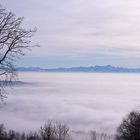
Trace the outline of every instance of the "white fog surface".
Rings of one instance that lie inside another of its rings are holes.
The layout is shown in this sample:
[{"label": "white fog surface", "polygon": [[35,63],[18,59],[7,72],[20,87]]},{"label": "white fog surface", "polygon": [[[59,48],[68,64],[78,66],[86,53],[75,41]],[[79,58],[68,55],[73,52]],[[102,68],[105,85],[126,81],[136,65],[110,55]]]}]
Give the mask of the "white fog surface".
[{"label": "white fog surface", "polygon": [[123,117],[127,114],[134,109],[139,107],[140,103],[140,74],[127,74],[93,73],[48,73],[34,72],[32,73],[19,73],[19,80],[23,82],[14,86],[13,88],[8,88],[8,94],[4,104],[0,107],[0,123],[4,123],[8,128],[13,129],[20,131],[35,130],[39,129],[41,125],[50,120],[60,121],[67,124],[71,130],[78,131],[82,131],[95,130],[101,132],[114,133],[117,127],[120,123]]}]

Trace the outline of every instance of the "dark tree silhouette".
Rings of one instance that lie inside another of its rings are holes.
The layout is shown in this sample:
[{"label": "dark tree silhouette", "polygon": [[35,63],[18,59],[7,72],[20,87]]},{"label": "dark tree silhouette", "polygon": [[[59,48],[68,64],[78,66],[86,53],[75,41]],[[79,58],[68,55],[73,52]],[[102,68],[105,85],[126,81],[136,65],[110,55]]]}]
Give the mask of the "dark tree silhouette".
[{"label": "dark tree silhouette", "polygon": [[97,135],[96,131],[92,131],[90,132],[91,138],[91,140],[97,140]]},{"label": "dark tree silhouette", "polygon": [[140,112],[138,111],[133,111],[125,118],[124,118],[120,126],[118,127],[116,135],[116,140],[140,140]]},{"label": "dark tree silhouette", "polygon": [[6,129],[3,124],[0,124],[0,140],[5,140],[6,137],[7,139],[7,134]]},{"label": "dark tree silhouette", "polygon": [[47,124],[45,124],[42,128],[41,126],[40,132],[41,140],[69,140],[69,129],[66,125],[59,122],[53,123],[50,121],[49,120]]},{"label": "dark tree silhouette", "polygon": [[37,46],[35,45],[31,45],[31,43],[30,39],[36,31],[36,29],[31,30],[27,30],[22,27],[23,18],[21,17],[16,17],[12,12],[8,12],[0,6],[0,97],[3,97],[3,90],[5,85],[10,84],[13,79],[14,81],[16,77],[15,62],[15,61],[19,55],[24,55],[24,51],[25,49],[29,49],[32,47]]}]

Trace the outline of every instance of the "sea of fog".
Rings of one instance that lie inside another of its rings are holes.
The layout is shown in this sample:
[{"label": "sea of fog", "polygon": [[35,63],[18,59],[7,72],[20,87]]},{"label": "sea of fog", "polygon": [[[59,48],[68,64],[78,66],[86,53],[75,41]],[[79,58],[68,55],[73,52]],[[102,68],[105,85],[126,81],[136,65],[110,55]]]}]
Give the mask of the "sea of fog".
[{"label": "sea of fog", "polygon": [[101,132],[114,133],[117,127],[120,123],[123,117],[135,108],[139,108],[140,102],[140,74],[122,74],[100,73],[45,73],[35,72],[31,73],[25,72],[27,73],[19,73],[19,81],[12,88],[8,88],[7,91],[8,92],[7,97],[8,97],[2,105],[0,105],[0,123],[4,123],[8,128],[22,131],[29,130],[34,130],[38,129],[42,125],[49,120],[58,121],[65,123],[69,126],[71,130],[78,131],[82,131],[95,130]]}]

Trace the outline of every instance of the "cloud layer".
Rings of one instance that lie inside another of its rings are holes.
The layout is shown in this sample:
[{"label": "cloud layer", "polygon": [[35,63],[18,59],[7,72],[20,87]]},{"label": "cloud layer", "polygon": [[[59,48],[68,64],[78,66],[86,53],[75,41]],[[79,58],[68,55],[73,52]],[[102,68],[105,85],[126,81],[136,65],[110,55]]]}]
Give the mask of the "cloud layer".
[{"label": "cloud layer", "polygon": [[140,98],[139,94],[140,88],[140,76],[136,74],[81,74],[73,73],[69,74],[61,73],[23,73],[20,75],[22,81],[32,83],[28,85],[16,85],[13,89],[9,89],[9,94],[5,105],[1,106],[0,113],[0,119],[1,123],[5,123],[8,128],[10,128],[22,131],[25,130],[36,130],[42,125],[49,120],[61,121],[69,125],[72,130],[79,130],[83,131],[92,130],[96,130],[100,132],[114,133],[117,127],[120,123],[125,115],[131,111],[139,106],[139,102]]}]

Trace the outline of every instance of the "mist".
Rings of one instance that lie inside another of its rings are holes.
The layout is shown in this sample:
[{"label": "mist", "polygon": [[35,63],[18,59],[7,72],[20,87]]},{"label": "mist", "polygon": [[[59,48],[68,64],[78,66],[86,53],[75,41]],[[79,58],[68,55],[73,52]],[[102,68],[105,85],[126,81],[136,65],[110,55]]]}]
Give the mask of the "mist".
[{"label": "mist", "polygon": [[42,125],[49,120],[60,121],[67,124],[71,130],[76,131],[84,131],[95,130],[99,132],[114,133],[117,127],[121,122],[123,117],[128,113],[134,109],[139,107],[140,95],[139,97],[140,85],[140,74],[127,74],[87,73],[45,73],[35,72],[31,73],[27,72],[28,73],[19,73],[19,80],[22,81],[18,84],[16,84],[11,88],[7,88],[7,98],[3,104],[1,104],[0,114],[0,118],[1,122],[5,124],[7,128],[16,130],[21,131],[36,130]]}]

